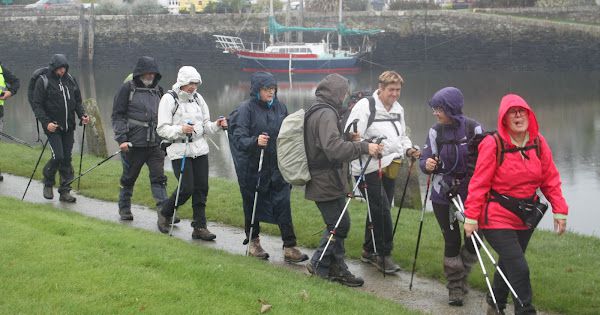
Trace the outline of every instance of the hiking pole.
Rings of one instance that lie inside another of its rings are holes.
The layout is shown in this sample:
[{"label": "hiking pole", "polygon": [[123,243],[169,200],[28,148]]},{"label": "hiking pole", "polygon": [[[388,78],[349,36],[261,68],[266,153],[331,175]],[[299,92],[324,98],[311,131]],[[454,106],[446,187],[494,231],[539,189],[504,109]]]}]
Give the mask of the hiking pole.
[{"label": "hiking pole", "polygon": [[[88,124],[83,124],[83,131],[81,143],[80,157],[79,166],[78,180],[77,187],[78,192],[80,189],[80,182],[82,166],[83,153],[85,137],[86,125]],[[80,120],[80,125],[82,125],[82,123]]]},{"label": "hiking pole", "polygon": [[[365,198],[367,205],[367,209],[369,224],[368,229],[370,230],[371,238],[373,246],[373,255],[378,255],[378,253],[375,240],[374,231],[374,223],[373,223],[368,194],[368,186],[365,179],[363,174],[362,181],[362,187],[364,192]],[[362,160],[359,156],[359,162],[361,166],[361,170],[362,168]]]},{"label": "hiking pole", "polygon": [[[184,176],[185,163],[186,159],[186,155],[188,150],[189,144],[189,140],[191,140],[191,134],[188,134],[185,138],[185,146],[180,169],[180,173],[177,186],[175,200],[174,211],[172,216],[172,220],[169,231],[169,236],[172,236],[172,232],[175,224],[175,219],[178,206],[179,195],[183,176]],[[187,121],[188,126],[193,124],[189,121]]]},{"label": "hiking pole", "polygon": [[[513,295],[522,307],[523,303],[506,277],[488,249],[481,239],[476,231],[474,231],[473,234],[478,242],[484,250],[492,263],[495,267],[501,277],[510,290]],[[464,223],[464,204],[462,203],[462,199],[459,195],[455,195],[458,201],[452,198],[453,203],[459,210],[463,214],[462,220]]]},{"label": "hiking pole", "polygon": [[474,248],[483,273],[485,277],[486,283],[490,294],[495,305],[497,314],[501,314],[497,301],[490,283],[489,277],[480,254],[475,238],[472,234],[471,239],[473,243]]},{"label": "hiking pole", "polygon": [[[378,176],[380,183],[380,205],[379,203],[381,214],[382,240],[383,240],[385,233],[385,222],[384,224],[385,219],[384,208],[384,198],[385,196],[384,189],[382,164],[381,159],[381,155],[378,160]],[[386,275],[385,268],[385,260],[383,255],[379,257],[381,257],[382,268],[382,272],[384,279]]]},{"label": "hiking pole", "polygon": [[403,193],[400,202],[396,219],[393,230],[392,241],[393,241],[396,232],[399,219],[405,198],[411,174],[415,160],[416,159],[411,157],[411,163],[409,164],[409,168],[407,176],[403,190]]},{"label": "hiking pole", "polygon": [[415,251],[415,255],[414,255],[412,268],[410,284],[409,285],[409,290],[412,290],[413,279],[415,274],[416,264],[421,237],[422,233],[424,214],[426,207],[427,199],[430,188],[430,185],[433,180],[435,176],[433,173],[428,176],[427,181],[425,197],[423,203],[420,220],[420,222],[417,240]]},{"label": "hiking pole", "polygon": [[26,146],[30,148],[34,148],[32,146],[23,140],[17,138],[7,134],[1,131],[0,132],[0,136],[2,136],[19,144]]},{"label": "hiking pole", "polygon": [[[120,153],[121,153],[121,150],[117,151],[106,158],[99,162],[94,166],[85,171],[75,178],[74,178],[66,183],[65,185],[68,185],[72,183],[82,177],[88,173],[93,170]],[[130,143],[129,146],[131,146]]]},{"label": "hiking pole", "polygon": [[[249,234],[243,242],[243,245],[247,245],[246,251],[245,255],[248,256],[249,253],[250,241],[252,239],[253,227],[254,229],[255,215],[257,206],[258,196],[261,179],[262,164],[263,162],[265,147],[261,147],[260,158],[259,156],[258,172],[257,185],[256,185],[252,212],[250,225]],[[263,135],[269,135],[265,132],[262,132]]]},{"label": "hiking pole", "polygon": [[49,139],[47,139],[44,144],[42,150],[36,163],[33,171],[30,177],[27,185],[21,200],[24,200],[26,194],[31,183],[33,177],[36,171],[48,143]]},{"label": "hiking pole", "polygon": [[[222,126],[221,128],[223,129],[226,135],[226,137],[229,141],[228,129],[228,126]],[[225,117],[221,115],[221,116],[218,117],[221,119],[225,119],[226,121],[226,118]]]},{"label": "hiking pole", "polygon": [[[348,196],[348,199],[345,204],[343,209],[334,227],[331,231],[325,246],[318,260],[316,265],[316,269],[318,269],[318,266],[322,260],[331,242],[342,219],[348,208],[350,202],[352,198]],[[368,166],[372,159],[370,155],[366,162],[364,167],[359,175],[359,179],[351,191],[355,191],[360,183],[362,182],[361,178],[364,178],[364,174]],[[380,144],[382,140],[386,139],[385,135],[380,137],[376,138],[376,144]]]}]

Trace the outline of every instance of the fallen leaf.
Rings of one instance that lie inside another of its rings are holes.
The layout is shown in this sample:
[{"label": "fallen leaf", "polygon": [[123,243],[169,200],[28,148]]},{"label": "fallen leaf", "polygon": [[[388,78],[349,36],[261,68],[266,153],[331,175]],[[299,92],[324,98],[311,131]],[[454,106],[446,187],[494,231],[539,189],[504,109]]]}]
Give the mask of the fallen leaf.
[{"label": "fallen leaf", "polygon": [[261,306],[260,313],[262,314],[267,312],[271,310],[272,306],[273,305],[266,304],[262,304]]},{"label": "fallen leaf", "polygon": [[300,292],[300,297],[301,297],[303,301],[308,301],[309,297],[309,296],[308,292],[304,289]]}]

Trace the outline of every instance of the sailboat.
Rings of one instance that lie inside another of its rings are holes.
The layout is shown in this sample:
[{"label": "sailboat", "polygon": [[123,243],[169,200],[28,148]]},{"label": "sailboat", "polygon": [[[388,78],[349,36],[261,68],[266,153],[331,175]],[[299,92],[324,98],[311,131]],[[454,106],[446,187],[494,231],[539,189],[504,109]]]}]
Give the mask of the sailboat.
[{"label": "sailboat", "polygon": [[[342,0],[339,0],[339,20],[336,27],[315,27],[285,26],[277,23],[273,13],[273,8],[271,0],[269,23],[270,43],[251,43],[249,48],[239,37],[222,35],[213,35],[216,39],[217,48],[222,49],[224,53],[234,54],[239,58],[242,70],[247,72],[266,71],[277,73],[355,73],[359,71],[358,63],[361,58],[370,52],[373,48],[368,36],[383,32],[383,30],[373,29],[368,30],[348,29],[342,22]],[[288,42],[274,42],[278,34],[292,31],[313,32],[323,32],[327,33],[326,39],[318,43]],[[342,37],[353,35],[364,35],[361,47],[354,48],[350,47],[343,49],[342,44]],[[338,43],[334,50],[329,40],[329,33],[338,33]]]}]

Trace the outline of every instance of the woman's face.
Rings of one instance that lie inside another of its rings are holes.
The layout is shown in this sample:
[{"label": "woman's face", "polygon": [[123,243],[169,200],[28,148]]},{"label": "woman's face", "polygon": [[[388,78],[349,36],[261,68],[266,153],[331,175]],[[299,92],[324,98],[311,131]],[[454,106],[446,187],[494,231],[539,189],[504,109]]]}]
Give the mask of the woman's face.
[{"label": "woman's face", "polygon": [[523,133],[527,131],[529,123],[528,114],[529,114],[528,110],[522,107],[516,106],[512,106],[507,112],[504,118],[504,123],[507,128],[513,133]]},{"label": "woman's face", "polygon": [[199,83],[192,82],[180,87],[181,90],[188,93],[193,93],[197,90],[198,84]]},{"label": "woman's face", "polygon": [[260,100],[264,102],[269,102],[273,100],[275,91],[276,91],[276,87],[272,86],[268,86],[270,87],[263,87],[259,89]]},{"label": "woman's face", "polygon": [[439,124],[450,124],[452,123],[452,119],[446,114],[441,106],[434,106],[432,109],[432,113],[436,118]]}]

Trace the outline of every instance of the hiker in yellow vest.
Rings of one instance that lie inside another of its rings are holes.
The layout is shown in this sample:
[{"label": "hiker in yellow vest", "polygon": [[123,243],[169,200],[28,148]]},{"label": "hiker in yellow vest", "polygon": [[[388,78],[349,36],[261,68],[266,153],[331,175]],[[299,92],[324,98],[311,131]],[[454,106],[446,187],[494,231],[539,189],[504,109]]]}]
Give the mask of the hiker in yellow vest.
[{"label": "hiker in yellow vest", "polygon": [[[17,93],[20,85],[19,79],[3,66],[0,61],[0,131],[4,130],[3,129],[4,104],[6,100],[7,100]],[[4,180],[0,171],[0,181]]]}]

